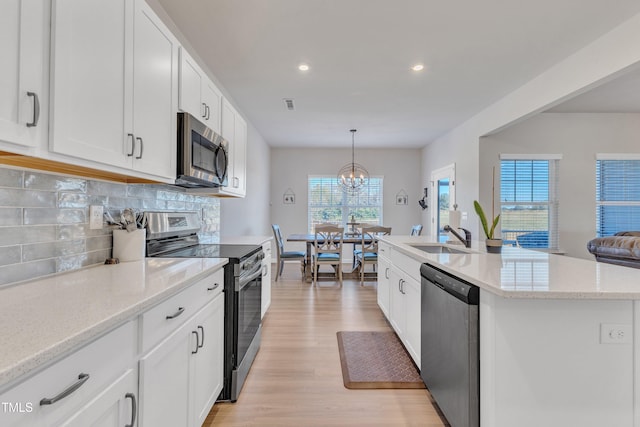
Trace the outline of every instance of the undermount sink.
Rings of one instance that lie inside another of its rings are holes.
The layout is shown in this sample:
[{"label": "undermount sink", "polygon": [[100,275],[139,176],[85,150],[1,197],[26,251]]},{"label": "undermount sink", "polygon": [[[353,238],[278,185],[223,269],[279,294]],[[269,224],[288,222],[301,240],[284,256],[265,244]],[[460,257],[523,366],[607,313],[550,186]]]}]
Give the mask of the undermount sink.
[{"label": "undermount sink", "polygon": [[424,252],[437,254],[441,253],[446,254],[468,254],[470,251],[461,250],[449,247],[450,246],[436,245],[410,245],[413,247]]}]

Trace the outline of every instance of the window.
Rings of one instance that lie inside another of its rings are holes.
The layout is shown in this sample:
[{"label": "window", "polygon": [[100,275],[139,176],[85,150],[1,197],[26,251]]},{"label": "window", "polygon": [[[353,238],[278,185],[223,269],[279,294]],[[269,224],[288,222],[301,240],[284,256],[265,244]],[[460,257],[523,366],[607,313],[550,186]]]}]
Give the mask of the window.
[{"label": "window", "polygon": [[554,159],[546,155],[541,158],[507,158],[504,154],[501,158],[501,181],[500,185],[501,209],[501,229],[502,237],[506,244],[510,244],[528,248],[541,248],[558,249],[558,242],[557,221],[558,215],[557,182],[559,159]]},{"label": "window", "polygon": [[353,215],[355,222],[361,223],[382,225],[383,177],[371,177],[367,186],[359,193],[352,195],[343,192],[338,185],[336,176],[331,176],[308,176],[308,225],[309,233],[313,233],[316,224],[325,223],[339,224],[347,229],[347,225]]},{"label": "window", "polygon": [[596,228],[598,237],[610,236],[620,231],[640,230],[640,159],[604,159],[598,158],[596,162]]}]

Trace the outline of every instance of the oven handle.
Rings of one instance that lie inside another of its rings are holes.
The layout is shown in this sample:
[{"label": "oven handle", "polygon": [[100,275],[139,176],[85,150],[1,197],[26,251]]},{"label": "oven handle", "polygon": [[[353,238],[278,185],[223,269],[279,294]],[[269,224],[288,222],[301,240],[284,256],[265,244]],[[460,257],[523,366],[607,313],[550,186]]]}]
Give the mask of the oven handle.
[{"label": "oven handle", "polygon": [[250,283],[257,278],[262,276],[262,264],[255,264],[258,266],[254,270],[245,277],[239,277],[236,283],[236,292],[238,292]]}]

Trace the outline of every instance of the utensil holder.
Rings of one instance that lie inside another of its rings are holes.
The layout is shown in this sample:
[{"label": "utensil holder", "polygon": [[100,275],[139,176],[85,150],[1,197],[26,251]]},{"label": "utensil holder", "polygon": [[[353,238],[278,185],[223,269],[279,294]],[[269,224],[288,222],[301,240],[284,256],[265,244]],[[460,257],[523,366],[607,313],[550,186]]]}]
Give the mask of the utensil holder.
[{"label": "utensil holder", "polygon": [[118,259],[122,262],[143,260],[145,257],[146,229],[138,229],[131,232],[124,230],[113,230],[113,257]]}]

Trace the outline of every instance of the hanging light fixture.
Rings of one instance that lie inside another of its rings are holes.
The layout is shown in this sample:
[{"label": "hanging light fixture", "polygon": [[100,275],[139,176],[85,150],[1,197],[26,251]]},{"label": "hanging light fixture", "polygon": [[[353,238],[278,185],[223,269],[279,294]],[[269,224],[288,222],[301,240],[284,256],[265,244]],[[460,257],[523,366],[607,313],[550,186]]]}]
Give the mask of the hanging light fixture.
[{"label": "hanging light fixture", "polygon": [[355,162],[355,135],[356,129],[351,129],[352,137],[352,156],[351,163],[347,164],[340,169],[337,175],[338,184],[344,192],[356,193],[363,189],[369,183],[369,173],[363,166]]}]

